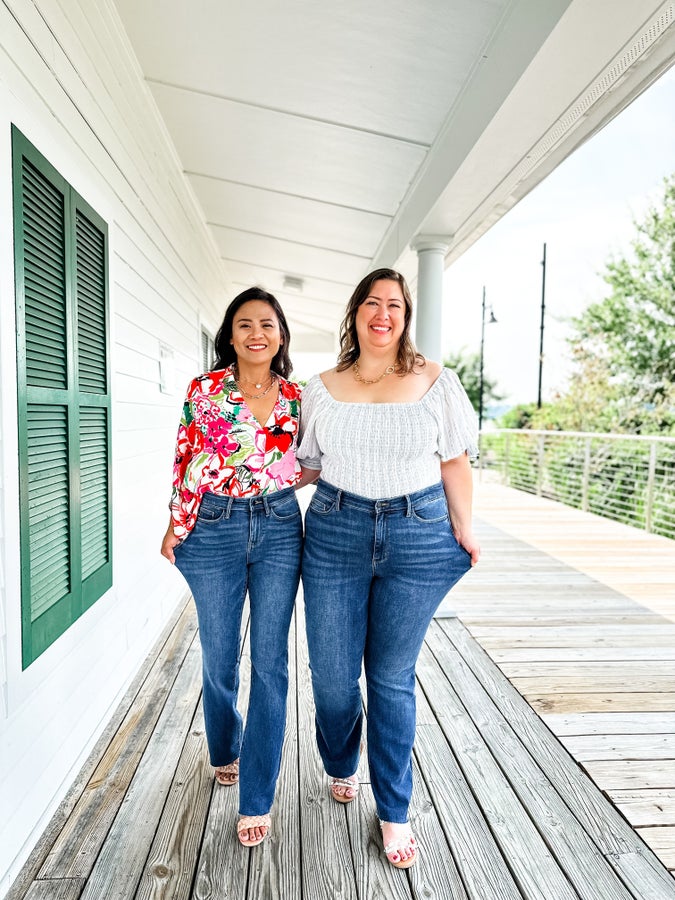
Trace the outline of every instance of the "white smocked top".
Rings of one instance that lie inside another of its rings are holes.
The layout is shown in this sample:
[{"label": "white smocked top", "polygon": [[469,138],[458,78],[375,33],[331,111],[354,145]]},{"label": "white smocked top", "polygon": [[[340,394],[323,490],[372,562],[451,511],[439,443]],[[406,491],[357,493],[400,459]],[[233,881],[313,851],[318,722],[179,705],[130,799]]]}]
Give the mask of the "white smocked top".
[{"label": "white smocked top", "polygon": [[361,403],[339,401],[333,398],[318,375],[311,378],[302,394],[300,422],[300,440],[296,456],[302,465],[311,469],[321,469],[321,478],[336,487],[371,499],[385,499],[412,493],[438,483],[440,479],[440,462],[455,458],[466,451],[471,456],[477,456],[477,419],[476,414],[456,374],[445,367],[421,400],[410,402]]}]

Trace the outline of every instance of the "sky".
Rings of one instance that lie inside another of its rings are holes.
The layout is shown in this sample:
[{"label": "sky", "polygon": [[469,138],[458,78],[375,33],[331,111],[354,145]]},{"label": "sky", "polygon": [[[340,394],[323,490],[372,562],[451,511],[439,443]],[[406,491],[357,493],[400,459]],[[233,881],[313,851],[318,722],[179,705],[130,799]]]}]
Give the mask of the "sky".
[{"label": "sky", "polygon": [[675,66],[658,80],[601,131],[569,157],[445,272],[443,326],[444,352],[480,352],[482,290],[485,285],[487,305],[491,305],[498,323],[485,325],[484,370],[504,396],[504,405],[537,400],[543,243],[547,244],[546,305],[542,390],[545,401],[564,388],[570,369],[566,337],[570,335],[569,318],[580,313],[589,303],[606,296],[608,289],[601,274],[609,257],[626,254],[636,233],[634,223],[661,197],[663,178],[675,172]]}]

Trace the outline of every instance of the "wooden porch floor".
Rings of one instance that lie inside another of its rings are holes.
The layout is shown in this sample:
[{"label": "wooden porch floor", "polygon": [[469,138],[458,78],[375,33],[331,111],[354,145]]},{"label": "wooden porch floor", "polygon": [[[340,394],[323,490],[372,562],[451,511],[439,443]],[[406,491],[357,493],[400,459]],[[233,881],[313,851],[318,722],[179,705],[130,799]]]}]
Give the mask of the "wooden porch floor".
[{"label": "wooden porch floor", "polygon": [[[545,615],[547,628],[567,628],[551,622],[575,618],[580,586],[585,608],[599,599],[594,635],[612,635],[609,608],[628,599],[609,588],[614,603],[608,604],[599,582],[495,526],[488,490],[481,530],[487,566],[453,598],[475,636],[456,618],[439,618],[432,624],[418,665],[418,724],[415,751],[415,791],[410,815],[421,847],[419,864],[406,872],[393,870],[383,857],[366,765],[360,774],[364,787],[355,803],[343,807],[330,800],[314,741],[312,704],[300,605],[292,628],[291,679],[288,726],[271,836],[256,850],[241,849],[234,834],[238,792],[214,784],[206,753],[200,697],[200,654],[192,603],[188,603],[170,624],[8,895],[9,900],[150,900],[231,900],[298,900],[402,898],[457,900],[630,900],[675,900],[675,881],[644,841],[562,744],[538,713],[548,709],[535,698],[557,693],[540,672],[536,686],[518,671],[505,674],[476,640],[481,640],[492,654],[549,646],[518,633],[505,636],[480,629],[523,628],[522,617]],[[581,671],[580,677],[596,678],[597,695],[606,690],[604,677]],[[247,663],[245,641],[241,690],[245,702]],[[637,615],[621,608],[610,615]]]}]

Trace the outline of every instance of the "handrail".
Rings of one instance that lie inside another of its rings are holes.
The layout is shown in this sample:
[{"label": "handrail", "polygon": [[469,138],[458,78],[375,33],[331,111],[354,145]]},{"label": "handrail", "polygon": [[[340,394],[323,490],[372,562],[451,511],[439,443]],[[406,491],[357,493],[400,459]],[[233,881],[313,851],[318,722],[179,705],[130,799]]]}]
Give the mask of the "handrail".
[{"label": "handrail", "polygon": [[481,478],[488,473],[513,487],[671,538],[675,538],[675,437],[587,432],[569,432],[523,429],[481,430],[478,466]]}]

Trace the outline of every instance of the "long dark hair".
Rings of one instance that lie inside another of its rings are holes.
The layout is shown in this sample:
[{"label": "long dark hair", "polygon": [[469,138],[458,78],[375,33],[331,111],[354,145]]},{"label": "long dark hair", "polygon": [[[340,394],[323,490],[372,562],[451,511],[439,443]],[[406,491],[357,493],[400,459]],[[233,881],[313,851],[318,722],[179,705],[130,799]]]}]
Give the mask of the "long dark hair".
[{"label": "long dark hair", "polygon": [[290,333],[284,313],[277,299],[270,293],[258,287],[250,287],[235,297],[228,306],[222,323],[215,339],[215,350],[216,354],[215,369],[222,369],[234,364],[237,358],[234,348],[231,343],[234,316],[244,303],[254,300],[259,300],[268,304],[273,310],[278,320],[282,339],[279,349],[271,363],[271,369],[283,377],[288,378],[292,370],[292,365],[289,354]]},{"label": "long dark hair", "polygon": [[360,357],[360,347],[357,334],[356,323],[357,310],[368,297],[375,282],[383,280],[395,281],[400,287],[405,303],[404,328],[400,338],[397,356],[397,370],[400,375],[407,374],[416,366],[424,367],[425,359],[416,349],[410,336],[410,330],[413,308],[410,292],[404,277],[398,272],[389,268],[380,268],[366,275],[356,287],[348,303],[345,315],[340,327],[340,351],[338,357],[337,370],[342,371],[350,367]]}]

